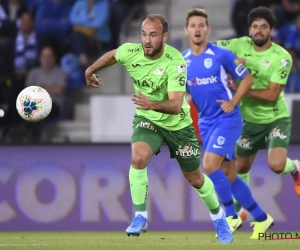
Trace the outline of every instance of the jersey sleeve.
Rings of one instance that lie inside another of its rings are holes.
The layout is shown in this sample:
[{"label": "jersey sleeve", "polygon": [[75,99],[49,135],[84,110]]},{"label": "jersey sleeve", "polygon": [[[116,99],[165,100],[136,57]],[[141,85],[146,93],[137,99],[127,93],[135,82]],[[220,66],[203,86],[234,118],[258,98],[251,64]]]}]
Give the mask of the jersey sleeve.
[{"label": "jersey sleeve", "polygon": [[187,75],[187,68],[186,63],[183,58],[182,60],[177,60],[169,64],[167,73],[168,77],[168,84],[167,91],[170,92],[186,92],[187,86],[186,87]]},{"label": "jersey sleeve", "polygon": [[225,51],[223,58],[223,67],[225,68],[226,72],[230,73],[231,76],[235,79],[242,79],[248,74],[248,70],[246,68],[239,60],[231,51]]},{"label": "jersey sleeve", "polygon": [[125,64],[126,62],[126,58],[128,58],[128,51],[131,45],[130,43],[126,43],[122,44],[122,45],[118,47],[116,54],[116,60],[121,64]]},{"label": "jersey sleeve", "polygon": [[231,51],[236,54],[238,50],[237,49],[239,43],[239,39],[237,38],[238,39],[224,40],[220,40],[216,42],[216,46],[217,45],[221,47],[223,47]]},{"label": "jersey sleeve", "polygon": [[271,82],[284,85],[286,84],[292,67],[292,60],[291,56],[287,53],[283,56],[281,56],[279,55],[277,60],[274,61],[273,70],[273,71],[270,78],[270,82]]}]

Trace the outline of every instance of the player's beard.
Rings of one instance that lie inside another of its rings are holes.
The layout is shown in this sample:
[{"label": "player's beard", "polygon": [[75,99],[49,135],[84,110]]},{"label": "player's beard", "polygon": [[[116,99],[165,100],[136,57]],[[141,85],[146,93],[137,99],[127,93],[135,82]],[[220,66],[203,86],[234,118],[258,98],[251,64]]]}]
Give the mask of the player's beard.
[{"label": "player's beard", "polygon": [[270,35],[268,35],[262,38],[256,39],[253,37],[252,36],[252,40],[256,46],[261,47],[263,47],[270,39]]},{"label": "player's beard", "polygon": [[153,48],[152,52],[148,53],[146,53],[146,51],[144,47],[143,45],[144,55],[149,57],[153,57],[160,53],[163,47],[164,41],[163,43],[163,39],[162,39],[158,46],[155,48]]}]

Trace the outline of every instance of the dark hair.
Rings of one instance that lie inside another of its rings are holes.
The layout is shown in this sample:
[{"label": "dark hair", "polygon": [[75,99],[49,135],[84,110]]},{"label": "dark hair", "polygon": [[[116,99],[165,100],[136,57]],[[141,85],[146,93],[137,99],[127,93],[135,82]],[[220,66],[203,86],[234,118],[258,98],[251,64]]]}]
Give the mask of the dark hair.
[{"label": "dark hair", "polygon": [[168,31],[168,25],[169,27],[167,20],[163,15],[157,14],[150,14],[146,16],[146,21],[147,19],[151,21],[159,20],[161,23],[163,27],[163,33],[167,33]]},{"label": "dark hair", "polygon": [[258,19],[265,19],[268,23],[271,29],[275,27],[276,23],[276,18],[274,12],[270,9],[266,7],[258,7],[251,10],[247,17],[248,19],[248,26],[250,27],[254,21],[255,21]]},{"label": "dark hair", "polygon": [[203,9],[196,8],[191,10],[187,13],[186,18],[186,27],[187,27],[189,23],[189,19],[194,16],[198,16],[203,17],[206,19],[206,25],[209,26],[208,16],[207,12]]}]

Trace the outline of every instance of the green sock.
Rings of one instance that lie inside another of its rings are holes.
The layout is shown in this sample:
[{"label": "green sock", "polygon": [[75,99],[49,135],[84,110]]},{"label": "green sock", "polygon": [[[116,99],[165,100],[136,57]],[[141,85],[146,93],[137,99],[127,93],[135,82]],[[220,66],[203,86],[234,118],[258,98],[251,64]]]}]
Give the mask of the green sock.
[{"label": "green sock", "polygon": [[217,196],[215,192],[213,183],[207,176],[203,174],[204,178],[204,183],[201,189],[195,189],[203,201],[206,206],[207,206],[211,213],[212,214],[218,214],[218,213],[220,210],[220,205]]},{"label": "green sock", "polygon": [[297,170],[297,166],[295,162],[288,158],[287,159],[284,171],[281,174],[293,173],[294,172]]},{"label": "green sock", "polygon": [[[238,175],[243,181],[249,185],[250,179],[250,170],[248,173],[242,174],[238,174]],[[233,199],[236,211],[238,212],[240,211],[242,207],[234,197],[233,198]]]},{"label": "green sock", "polygon": [[248,173],[242,174],[238,174],[238,175],[245,183],[249,185],[250,181],[250,170]]},{"label": "green sock", "polygon": [[146,211],[146,207],[148,188],[148,181],[147,168],[146,168],[142,170],[138,170],[132,167],[132,166],[130,167],[129,176],[130,188],[132,200],[133,203],[135,208],[135,211],[138,212]]}]

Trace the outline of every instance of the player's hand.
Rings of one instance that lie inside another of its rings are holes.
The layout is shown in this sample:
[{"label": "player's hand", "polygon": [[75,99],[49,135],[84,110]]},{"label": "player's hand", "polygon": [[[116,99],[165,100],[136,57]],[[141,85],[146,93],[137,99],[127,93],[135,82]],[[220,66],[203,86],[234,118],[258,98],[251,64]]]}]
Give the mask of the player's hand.
[{"label": "player's hand", "polygon": [[221,107],[224,112],[229,113],[233,111],[235,107],[235,105],[232,101],[220,100],[215,101],[222,104]]},{"label": "player's hand", "polygon": [[234,80],[232,79],[231,75],[227,74],[228,78],[227,80],[226,80],[228,84],[227,83],[227,87],[232,89],[232,90],[236,92],[238,88],[238,86]]},{"label": "player's hand", "polygon": [[101,84],[101,81],[98,75],[96,74],[90,74],[86,73],[85,76],[87,84],[87,85],[92,87],[99,88]]},{"label": "player's hand", "polygon": [[144,95],[140,90],[138,94],[133,94],[133,98],[130,100],[134,101],[132,102],[137,105],[137,109],[150,110],[152,109],[152,101],[150,101],[148,97]]}]

